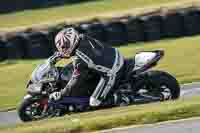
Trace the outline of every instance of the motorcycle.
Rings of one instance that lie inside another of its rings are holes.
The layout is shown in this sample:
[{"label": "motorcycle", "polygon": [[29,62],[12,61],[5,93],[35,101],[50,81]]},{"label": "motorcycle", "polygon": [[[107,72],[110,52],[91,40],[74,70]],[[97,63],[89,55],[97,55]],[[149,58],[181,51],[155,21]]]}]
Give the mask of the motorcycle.
[{"label": "motorcycle", "polygon": [[105,108],[109,108],[119,106],[124,106],[136,104],[140,104],[170,100],[174,100],[179,98],[180,94],[180,86],[178,82],[175,77],[168,73],[163,71],[153,70],[149,69],[156,66],[159,61],[164,55],[164,50],[155,50],[153,51],[142,51],[137,53],[133,58],[125,59],[125,70],[122,77],[118,83],[118,87],[112,90],[107,96],[102,105],[97,108],[91,107],[90,108],[89,101],[90,96],[96,87],[99,81],[100,77],[92,73],[88,73],[88,78],[86,79],[85,84],[81,85],[81,90],[88,90],[83,95],[75,96],[67,96],[58,101],[53,101],[49,100],[49,95],[54,92],[63,89],[70,79],[72,75],[73,71],[73,65],[70,63],[64,67],[56,66],[55,60],[58,56],[55,54],[47,59],[43,64],[37,66],[33,72],[31,78],[26,86],[28,94],[25,96],[18,109],[18,114],[20,119],[25,122],[43,119],[46,118],[60,116],[68,114],[87,111],[100,109]]}]

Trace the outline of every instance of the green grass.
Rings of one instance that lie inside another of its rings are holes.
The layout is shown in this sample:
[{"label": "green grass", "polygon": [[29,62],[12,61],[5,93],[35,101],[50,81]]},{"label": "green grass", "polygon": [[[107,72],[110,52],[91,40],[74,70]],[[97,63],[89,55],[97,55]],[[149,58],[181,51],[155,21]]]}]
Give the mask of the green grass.
[{"label": "green grass", "polygon": [[144,124],[154,123],[168,120],[172,120],[191,117],[200,116],[200,102],[199,104],[200,97],[196,97],[188,100],[183,100],[158,103],[143,105],[125,107],[121,107],[104,110],[102,110],[91,112],[76,114],[59,118],[52,119],[35,122],[23,124],[17,124],[16,126],[4,127],[0,127],[0,132],[5,133],[39,133],[37,132],[44,133],[55,133],[78,132],[86,132],[99,130],[129,125]]},{"label": "green grass", "polygon": [[0,71],[1,75],[0,80],[0,108],[6,108],[15,107],[17,102],[19,102],[19,101],[26,92],[25,89],[25,85],[30,76],[32,69],[41,61],[17,61],[17,63],[14,61],[8,61],[10,62],[5,62],[0,64]]},{"label": "green grass", "polygon": [[[168,72],[175,76],[180,83],[185,83],[195,81],[200,81],[200,73],[199,69],[200,63],[199,58],[200,60],[200,51],[199,53],[200,47],[199,43],[200,41],[200,35],[195,37],[188,37],[179,39],[171,40],[164,40],[156,42],[146,43],[129,44],[128,46],[124,46],[119,48],[123,55],[127,57],[133,57],[136,52],[143,50],[153,50],[161,48],[165,50],[165,57],[161,60],[159,64],[155,69],[163,70]],[[26,92],[25,88],[27,80],[29,79],[31,73],[38,63],[42,63],[42,60],[34,60],[24,61],[21,60],[17,61],[7,61],[0,63],[0,71],[1,75],[0,80],[0,109],[10,108],[11,107],[15,107],[19,103],[23,96]]]},{"label": "green grass", "polygon": [[[177,2],[180,4],[183,2],[187,2],[189,1],[188,0],[184,0],[180,2],[180,0],[99,0],[101,1],[88,2],[79,4],[71,5],[65,5],[57,7],[48,8],[31,10],[19,11],[17,12],[0,15],[0,28],[11,28],[21,26],[28,26],[43,23],[52,23],[54,24],[59,21],[60,23],[60,20],[64,20],[68,21],[73,19],[88,18],[94,17],[99,15],[103,16],[109,13],[119,12],[116,14],[118,15],[122,13],[122,12],[140,7],[147,7],[143,9],[146,10],[149,8],[147,6],[154,6],[159,7],[159,5],[168,3],[173,2]],[[198,1],[196,0],[190,0],[189,2]],[[134,13],[136,11],[132,11],[129,13],[133,12]]]}]

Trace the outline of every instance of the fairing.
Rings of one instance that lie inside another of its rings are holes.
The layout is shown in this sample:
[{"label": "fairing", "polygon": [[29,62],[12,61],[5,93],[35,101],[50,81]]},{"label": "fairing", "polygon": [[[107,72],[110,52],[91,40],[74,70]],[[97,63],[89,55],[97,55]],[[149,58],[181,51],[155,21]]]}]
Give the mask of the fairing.
[{"label": "fairing", "polygon": [[158,50],[154,51],[148,51],[140,52],[136,54],[134,59],[135,61],[135,65],[133,70],[135,71],[141,69],[143,69],[145,67],[151,67],[151,65],[159,61],[164,55],[164,51],[162,50]]},{"label": "fairing", "polygon": [[50,63],[46,63],[42,64],[37,67],[36,68],[33,72],[31,77],[31,81],[35,83],[37,82],[54,81],[58,79],[59,75],[59,73],[55,67],[51,67]]}]

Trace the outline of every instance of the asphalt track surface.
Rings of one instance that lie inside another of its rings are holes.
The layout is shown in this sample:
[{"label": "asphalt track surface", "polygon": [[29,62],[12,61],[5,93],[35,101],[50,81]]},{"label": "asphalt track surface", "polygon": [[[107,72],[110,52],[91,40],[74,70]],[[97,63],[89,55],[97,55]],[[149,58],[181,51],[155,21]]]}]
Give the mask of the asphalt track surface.
[{"label": "asphalt track surface", "polygon": [[[186,98],[193,96],[200,96],[200,83],[192,83],[190,84],[186,84],[181,87],[181,98],[185,99]],[[13,125],[18,123],[22,123],[21,122],[18,116],[17,117],[17,112],[15,111],[12,111],[8,112],[0,112],[0,126],[5,125]],[[200,121],[199,122],[199,127],[200,127]],[[198,133],[200,132],[200,128],[199,129],[199,132]],[[185,132],[180,132],[183,133]]]},{"label": "asphalt track surface", "polygon": [[191,118],[193,119],[188,119],[176,121],[163,122],[163,123],[152,124],[146,125],[136,126],[121,128],[112,129],[101,131],[101,133],[199,133],[200,131],[200,118]]}]

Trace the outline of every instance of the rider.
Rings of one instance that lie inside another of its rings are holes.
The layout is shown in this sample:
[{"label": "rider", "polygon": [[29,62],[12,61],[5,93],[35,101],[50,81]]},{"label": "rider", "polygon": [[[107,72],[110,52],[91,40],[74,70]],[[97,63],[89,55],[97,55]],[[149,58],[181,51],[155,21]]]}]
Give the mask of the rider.
[{"label": "rider", "polygon": [[102,43],[95,39],[89,36],[83,34],[79,34],[74,28],[65,28],[58,33],[55,38],[55,44],[59,52],[60,53],[61,53],[63,58],[68,58],[73,57],[73,64],[74,70],[71,78],[67,85],[59,92],[55,92],[50,95],[50,99],[55,100],[55,101],[59,100],[64,96],[69,95],[72,89],[76,86],[77,86],[80,81],[84,79],[85,74],[84,71],[89,69],[100,75],[100,80],[93,93],[90,97],[90,106],[99,106],[113,87],[115,83],[119,78],[124,65],[124,59],[123,57],[116,48],[109,47],[102,44]]}]

